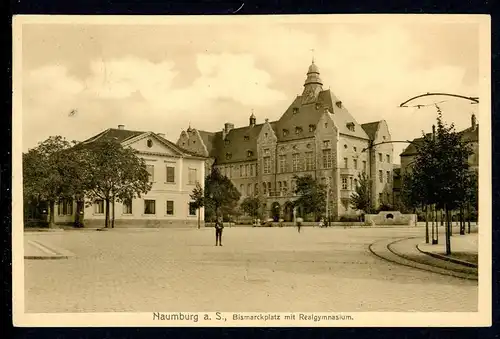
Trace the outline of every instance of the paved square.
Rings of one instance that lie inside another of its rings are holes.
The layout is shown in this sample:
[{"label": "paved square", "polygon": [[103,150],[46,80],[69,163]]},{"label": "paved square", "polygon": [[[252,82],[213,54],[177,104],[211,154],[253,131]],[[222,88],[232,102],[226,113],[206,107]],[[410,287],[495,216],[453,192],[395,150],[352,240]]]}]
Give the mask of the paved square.
[{"label": "paved square", "polygon": [[106,232],[76,231],[26,233],[24,238],[73,252],[76,257],[60,260],[25,260],[25,312],[121,312],[180,311],[298,311],[477,311],[478,295],[477,282],[464,280],[389,263],[374,256],[368,250],[368,245],[378,240],[423,234],[423,228],[303,228],[300,234],[293,228],[224,228],[223,247],[214,247],[215,235],[212,229],[145,229],[111,230]]}]

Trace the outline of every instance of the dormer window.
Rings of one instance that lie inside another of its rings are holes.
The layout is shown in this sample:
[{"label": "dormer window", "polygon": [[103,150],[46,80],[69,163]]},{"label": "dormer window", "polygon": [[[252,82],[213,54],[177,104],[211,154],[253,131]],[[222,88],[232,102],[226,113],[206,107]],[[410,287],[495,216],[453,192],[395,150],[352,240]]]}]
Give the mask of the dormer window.
[{"label": "dormer window", "polygon": [[253,151],[249,150],[247,152],[247,157],[252,157],[253,155]]},{"label": "dormer window", "polygon": [[330,148],[330,140],[327,140],[323,141],[323,147],[326,148]]},{"label": "dormer window", "polygon": [[309,125],[309,132],[314,132],[315,130],[315,125],[311,125],[313,124]]},{"label": "dormer window", "polygon": [[232,158],[232,154],[228,152],[227,154],[226,152],[226,160],[228,160]]},{"label": "dormer window", "polygon": [[290,132],[286,129],[283,129],[283,135],[284,137],[288,135],[289,133]]},{"label": "dormer window", "polygon": [[384,136],[382,137],[385,142],[386,138],[386,137]]},{"label": "dormer window", "polygon": [[338,101],[337,100],[336,105],[338,108],[342,108],[342,101]]},{"label": "dormer window", "polygon": [[230,140],[226,139],[225,140],[225,145],[229,145],[230,144]]},{"label": "dormer window", "polygon": [[298,107],[294,107],[293,110],[293,114],[297,114],[299,112],[299,108]]},{"label": "dormer window", "polygon": [[353,122],[348,122],[346,125],[346,126],[348,129],[349,130],[354,132],[355,130],[355,126]]},{"label": "dormer window", "polygon": [[318,110],[321,108],[321,104],[320,103],[316,103],[315,105],[315,109]]},{"label": "dormer window", "polygon": [[295,130],[295,134],[299,134],[302,133],[302,128],[300,127],[296,127]]},{"label": "dormer window", "polygon": [[249,136],[244,136],[244,140],[247,141],[249,141]]},{"label": "dormer window", "polygon": [[267,138],[268,137],[268,133],[265,133],[265,137]]},{"label": "dormer window", "polygon": [[265,149],[264,151],[264,155],[266,155],[266,156],[270,154],[270,150],[269,149]]}]

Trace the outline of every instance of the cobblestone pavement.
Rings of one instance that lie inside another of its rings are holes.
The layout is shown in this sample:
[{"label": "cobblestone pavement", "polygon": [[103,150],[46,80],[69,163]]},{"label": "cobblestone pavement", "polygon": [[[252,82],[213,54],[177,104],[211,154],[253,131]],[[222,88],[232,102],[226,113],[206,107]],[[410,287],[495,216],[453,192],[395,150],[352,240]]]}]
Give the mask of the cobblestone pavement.
[{"label": "cobblestone pavement", "polygon": [[212,229],[172,229],[112,230],[107,232],[87,231],[25,233],[26,238],[51,246],[71,251],[76,256],[63,260],[25,260],[25,312],[101,312],[200,311],[344,311],[477,311],[478,295],[477,282],[464,280],[389,263],[369,253],[368,245],[384,238],[398,238],[424,234],[422,228],[410,228],[389,228],[383,229],[304,228],[300,234],[293,228],[225,228],[223,238],[223,247],[214,247],[215,237]]}]

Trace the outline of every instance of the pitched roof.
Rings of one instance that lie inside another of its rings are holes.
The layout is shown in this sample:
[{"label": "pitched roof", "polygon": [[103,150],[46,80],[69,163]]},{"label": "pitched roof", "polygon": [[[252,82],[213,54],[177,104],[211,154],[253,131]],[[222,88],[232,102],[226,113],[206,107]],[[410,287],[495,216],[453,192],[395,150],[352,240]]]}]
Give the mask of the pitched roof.
[{"label": "pitched roof", "polygon": [[217,132],[210,132],[201,130],[197,130],[203,142],[206,147],[209,154],[211,156],[214,148],[214,140],[216,137]]},{"label": "pitched roof", "polygon": [[[458,132],[458,133],[462,135],[462,140],[473,141],[477,141],[479,140],[478,135],[479,137],[479,126],[477,125],[475,129],[471,127],[470,127]],[[418,137],[420,138],[415,138],[405,149],[400,155],[401,156],[409,156],[416,155],[417,153],[417,149],[416,145],[420,144],[422,143],[424,139],[423,137]],[[427,133],[426,136],[431,136],[431,133]]]},{"label": "pitched roof", "polygon": [[[316,102],[302,105],[302,96],[297,96],[293,102],[277,122],[276,125],[276,133],[279,141],[290,141],[305,138],[314,137],[315,131],[308,129],[310,125],[316,126],[319,120],[323,114],[326,108],[333,113],[331,116],[333,120],[338,127],[340,133],[368,140],[368,136],[365,132],[349,112],[343,104],[337,105],[340,100],[329,90],[324,90],[319,93]],[[354,124],[354,132],[346,126],[350,123]],[[296,133],[296,126],[302,128],[301,133]],[[283,130],[287,130],[288,134],[284,135]],[[298,113],[294,113],[294,109],[298,109]]]},{"label": "pitched roof", "polygon": [[151,133],[157,138],[165,144],[182,154],[193,157],[203,157],[199,155],[180,147],[174,143],[163,137],[157,134],[152,132],[138,131],[134,131],[122,129],[118,129],[110,128],[76,145],[80,147],[84,145],[86,146],[98,141],[105,141],[113,139],[121,143],[144,134]]},{"label": "pitched roof", "polygon": [[[225,140],[222,140],[222,132],[218,132],[214,137],[215,144],[213,143],[214,152],[213,153],[216,159],[217,163],[229,163],[243,161],[252,161],[257,159],[257,139],[264,124],[257,124],[259,125],[241,127],[230,130],[226,136]],[[230,154],[230,159],[226,159],[226,154]],[[251,156],[248,156],[248,151],[252,151]]]}]

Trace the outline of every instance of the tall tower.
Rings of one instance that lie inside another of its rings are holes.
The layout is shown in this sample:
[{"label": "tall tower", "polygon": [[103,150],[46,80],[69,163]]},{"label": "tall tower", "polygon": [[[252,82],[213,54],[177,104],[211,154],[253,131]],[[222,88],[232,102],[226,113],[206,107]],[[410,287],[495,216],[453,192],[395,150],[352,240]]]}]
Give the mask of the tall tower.
[{"label": "tall tower", "polygon": [[323,84],[320,75],[319,68],[315,63],[313,58],[312,63],[309,67],[307,74],[307,77],[304,84],[304,89],[302,94],[303,100],[303,104],[311,103],[316,101],[318,94],[323,90],[322,86]]}]

